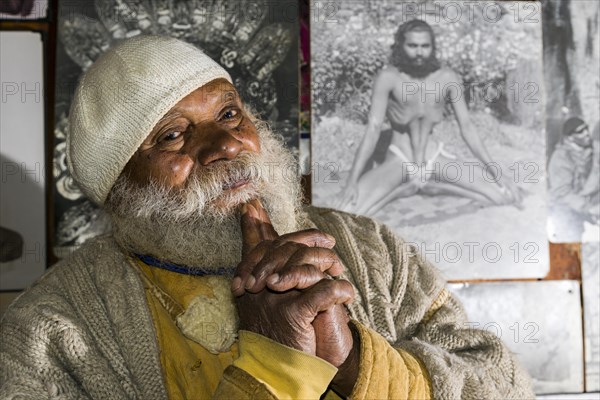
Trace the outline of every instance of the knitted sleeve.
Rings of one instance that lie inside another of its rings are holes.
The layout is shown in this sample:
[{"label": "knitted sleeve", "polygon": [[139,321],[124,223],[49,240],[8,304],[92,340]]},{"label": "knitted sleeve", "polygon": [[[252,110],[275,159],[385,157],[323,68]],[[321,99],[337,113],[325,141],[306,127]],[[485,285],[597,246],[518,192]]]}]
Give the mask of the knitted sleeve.
[{"label": "knitted sleeve", "polygon": [[[88,368],[93,368],[98,358],[93,355],[95,349],[91,348],[82,327],[77,323],[78,319],[64,296],[57,291],[49,290],[49,287],[54,286],[56,275],[50,273],[20,297],[9,307],[0,324],[0,362],[1,366],[0,381],[0,399],[48,399],[60,397],[67,399],[90,399],[96,397],[84,386],[93,387],[89,382],[79,382],[80,372]],[[126,398],[127,394],[120,391],[120,384],[111,376],[101,376],[102,369],[98,368],[97,384],[106,379],[99,389],[101,395],[111,396],[111,386],[117,398]]]},{"label": "knitted sleeve", "polygon": [[157,345],[152,328],[151,317],[145,303],[142,286],[135,272],[128,267],[123,257],[104,241],[97,239],[87,244],[68,261],[64,261],[53,267],[39,280],[11,304],[0,322],[0,399],[167,399],[161,376]]},{"label": "knitted sleeve", "polygon": [[325,209],[309,208],[306,213],[314,226],[336,237],[336,250],[346,269],[344,277],[354,285],[356,292],[355,300],[348,308],[352,317],[379,333],[393,346],[408,352],[419,359],[425,366],[431,379],[434,399],[517,399],[534,398],[528,376],[517,363],[514,357],[498,338],[489,332],[473,329],[469,326],[461,304],[445,289],[445,283],[435,268],[418,254],[415,248],[400,239],[386,226],[371,219]]}]

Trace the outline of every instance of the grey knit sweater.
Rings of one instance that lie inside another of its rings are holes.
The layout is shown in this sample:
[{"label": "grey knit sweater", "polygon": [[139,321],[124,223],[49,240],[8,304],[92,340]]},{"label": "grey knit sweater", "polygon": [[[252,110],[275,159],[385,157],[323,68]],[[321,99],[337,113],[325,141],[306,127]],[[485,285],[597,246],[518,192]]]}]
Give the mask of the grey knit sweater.
[{"label": "grey knit sweater", "polygon": [[[153,322],[139,277],[110,236],[90,241],[68,259],[59,263],[11,305],[1,322],[0,343],[0,398],[55,399],[165,399],[166,395]],[[310,224],[337,237],[336,250],[347,269],[344,276],[354,284],[357,294],[355,302],[349,307],[352,317],[380,333],[394,346],[403,348],[422,360],[428,370],[436,399],[534,399],[529,379],[497,337],[487,332],[469,329],[461,306],[444,288],[444,284],[433,267],[383,225],[369,219],[326,209],[307,208]]]}]

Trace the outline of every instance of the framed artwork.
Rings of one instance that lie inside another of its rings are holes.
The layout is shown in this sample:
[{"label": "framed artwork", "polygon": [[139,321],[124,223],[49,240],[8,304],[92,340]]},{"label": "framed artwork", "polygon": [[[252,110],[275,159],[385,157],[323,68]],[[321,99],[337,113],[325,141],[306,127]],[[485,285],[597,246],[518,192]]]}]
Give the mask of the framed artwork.
[{"label": "framed artwork", "polygon": [[0,80],[2,84],[2,105],[0,109],[0,178],[2,189],[0,193],[0,290],[4,291],[24,289],[42,275],[46,268],[46,183],[45,150],[43,53],[42,34],[34,32],[10,31],[0,31]]},{"label": "framed artwork", "polygon": [[448,280],[544,277],[548,270],[548,246],[544,223],[546,215],[544,107],[543,102],[541,5],[537,2],[385,1],[377,2],[340,2],[334,6],[315,3],[311,28],[312,82],[313,86],[312,145],[313,204],[374,217],[385,222],[441,269]]},{"label": "framed artwork", "polygon": [[583,336],[581,321],[580,287],[578,281],[541,281],[537,282],[507,282],[460,284],[450,284],[449,287],[462,303],[467,313],[469,327],[483,329],[499,337],[516,356],[532,378],[534,389],[537,394],[558,393],[580,393],[584,391],[583,352]]},{"label": "framed artwork", "polygon": [[62,257],[88,239],[110,229],[108,219],[97,206],[83,196],[67,171],[65,157],[65,133],[68,128],[68,111],[79,76],[105,51],[119,41],[132,36],[148,34],[166,35],[179,38],[199,47],[228,70],[244,101],[272,125],[275,131],[282,135],[289,148],[298,153],[298,2],[288,0],[279,2],[255,1],[145,0],[123,2],[118,0],[95,0],[89,2],[61,1],[59,5],[58,27],[55,126],[54,210],[55,216],[53,251],[58,257]]},{"label": "framed artwork", "polygon": [[600,237],[600,77],[600,40],[599,35],[600,3],[593,1],[544,1],[543,6],[544,38],[544,70],[546,86],[553,89],[548,91],[546,111],[549,210],[548,219],[548,234],[550,242],[562,242],[598,241]]},{"label": "framed artwork", "polygon": [[585,333],[585,355],[586,377],[586,391],[592,392],[596,392],[600,391],[600,288],[598,284],[600,281],[600,241],[582,244],[582,271],[583,313]]},{"label": "framed artwork", "polygon": [[48,0],[3,0],[0,4],[0,19],[17,20],[38,20],[47,18],[48,12]]}]

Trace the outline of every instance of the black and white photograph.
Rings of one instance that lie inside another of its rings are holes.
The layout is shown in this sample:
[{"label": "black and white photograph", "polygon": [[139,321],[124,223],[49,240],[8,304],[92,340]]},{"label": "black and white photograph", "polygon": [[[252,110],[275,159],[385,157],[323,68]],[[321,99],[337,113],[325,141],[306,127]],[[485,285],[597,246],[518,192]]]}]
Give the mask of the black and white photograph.
[{"label": "black and white photograph", "polygon": [[544,70],[546,86],[553,88],[548,93],[546,107],[549,211],[548,218],[548,236],[552,243],[600,241],[600,73],[599,2],[590,0],[543,1],[544,45]]},{"label": "black and white photograph", "polygon": [[46,178],[44,150],[45,136],[43,84],[43,56],[42,37],[40,33],[20,31],[1,31],[0,36],[0,80],[2,84],[2,103],[0,109],[0,205],[0,291],[13,290],[21,290],[29,286],[44,273],[46,266],[46,215],[45,200]]},{"label": "black and white photograph", "polygon": [[600,289],[599,285],[600,279],[600,242],[591,242],[587,243],[583,243],[581,251],[582,255],[582,284],[584,317],[585,341],[586,384],[586,390],[600,392]]},{"label": "black and white photograph", "polygon": [[0,20],[35,20],[47,18],[48,6],[48,0],[4,0],[0,2]]},{"label": "black and white photograph", "polygon": [[545,132],[541,10],[540,2],[370,1],[351,1],[328,9],[315,4],[311,35],[313,90],[312,146],[313,204],[374,217],[389,225],[401,236],[407,238],[451,280],[544,277],[548,270],[548,253],[546,229]]},{"label": "black and white photograph", "polygon": [[509,282],[450,284],[449,288],[462,303],[466,311],[470,327],[486,330],[500,338],[518,358],[522,366],[526,368],[532,378],[534,389],[537,394],[568,393],[580,393],[584,391],[583,333],[581,327],[581,311],[579,283],[575,281],[541,281],[539,282]]},{"label": "black and white photograph", "polygon": [[160,35],[178,38],[195,45],[227,69],[246,104],[271,124],[273,130],[282,136],[288,148],[297,154],[299,138],[298,131],[298,6],[296,1],[208,1],[196,0],[176,1],[170,0],[148,1],[93,0],[88,2],[64,1],[59,2],[55,117],[54,192],[54,254],[61,258],[87,240],[110,229],[106,216],[94,203],[84,197],[67,170],[65,151],[65,133],[67,129],[69,107],[79,77],[99,57],[110,48],[124,39],[140,35]]}]

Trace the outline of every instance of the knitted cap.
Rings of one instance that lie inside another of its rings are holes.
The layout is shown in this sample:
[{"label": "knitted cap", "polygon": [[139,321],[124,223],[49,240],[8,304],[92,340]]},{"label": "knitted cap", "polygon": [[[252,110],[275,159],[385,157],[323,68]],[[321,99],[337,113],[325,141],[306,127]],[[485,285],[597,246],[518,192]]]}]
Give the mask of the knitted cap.
[{"label": "knitted cap", "polygon": [[138,36],[122,42],[110,49],[97,60],[81,78],[73,99],[69,116],[69,127],[66,140],[67,163],[71,174],[83,192],[96,203],[103,204],[110,190],[127,163],[158,122],[176,103],[196,89],[215,79],[223,78],[231,82],[229,74],[217,63],[193,45],[170,37],[152,36]]},{"label": "knitted cap", "polygon": [[585,124],[585,123],[581,118],[577,117],[571,117],[564,123],[563,128],[563,135],[566,136],[573,134],[577,129],[578,128]]}]

